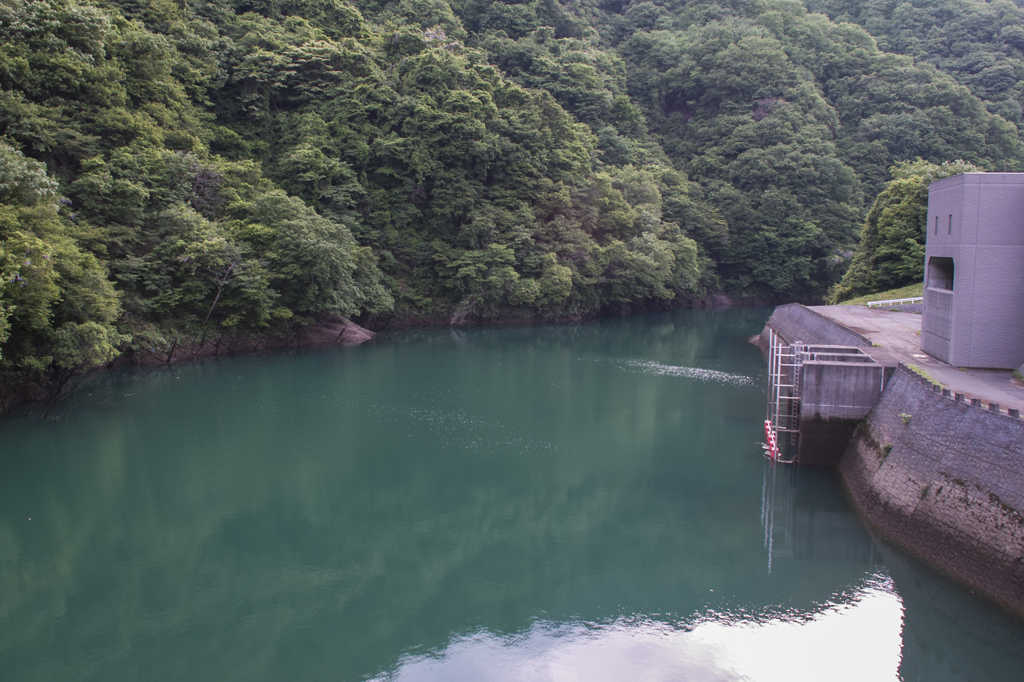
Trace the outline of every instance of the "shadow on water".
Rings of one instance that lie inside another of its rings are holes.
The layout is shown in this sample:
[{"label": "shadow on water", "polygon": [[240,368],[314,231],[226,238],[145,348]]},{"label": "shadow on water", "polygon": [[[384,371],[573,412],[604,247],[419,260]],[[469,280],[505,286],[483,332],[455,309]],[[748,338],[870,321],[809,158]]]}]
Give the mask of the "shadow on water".
[{"label": "shadow on water", "polygon": [[764,529],[764,546],[767,556],[767,571],[771,574],[775,560],[789,558],[822,561],[831,561],[874,567],[880,564],[880,558],[876,556],[875,543],[859,516],[851,510],[843,494],[841,481],[834,470],[819,468],[801,468],[796,466],[776,465],[766,461],[763,466],[762,497],[762,525]]},{"label": "shadow on water", "polygon": [[[762,516],[768,571],[779,570],[781,563],[789,560],[838,561],[870,566],[888,577],[893,594],[898,596],[903,611],[899,676],[906,682],[965,682],[971,680],[1010,680],[1019,676],[1024,657],[1019,643],[1024,642],[1024,623],[921,562],[874,538],[845,501],[841,481],[834,470],[765,465],[763,475]],[[867,649],[859,642],[857,650]]]},{"label": "shadow on water", "polygon": [[[127,372],[90,387],[66,420],[55,424],[16,418],[0,425],[0,666],[4,680],[161,680],[564,679],[567,669],[590,679],[624,679],[630,670],[648,672],[648,679],[820,679],[823,668],[832,678],[894,679],[903,642],[903,674],[909,679],[931,659],[911,647],[932,637],[925,608],[967,612],[939,586],[919,605],[902,594],[915,588],[882,553],[848,506],[834,472],[769,467],[760,455],[764,400],[763,361],[746,339],[761,329],[766,311],[691,311],[570,327],[401,331],[359,348],[309,351]],[[837,662],[853,639],[878,649],[860,668]],[[965,670],[990,651],[950,645],[949,658]],[[1007,643],[989,668],[1021,664],[1020,655]],[[793,648],[812,652],[792,661]]]},{"label": "shadow on water", "polygon": [[1024,623],[972,593],[969,589],[941,575],[921,562],[881,542],[878,549],[905,607],[901,677],[907,682],[951,682],[1019,679],[1024,665],[1024,655],[1021,645],[1024,640]]}]

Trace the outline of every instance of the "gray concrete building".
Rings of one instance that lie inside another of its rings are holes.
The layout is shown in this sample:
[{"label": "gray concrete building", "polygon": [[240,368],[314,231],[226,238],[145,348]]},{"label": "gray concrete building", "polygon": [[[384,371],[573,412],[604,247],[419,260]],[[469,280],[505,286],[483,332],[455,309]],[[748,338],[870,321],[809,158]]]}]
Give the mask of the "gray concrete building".
[{"label": "gray concrete building", "polygon": [[968,173],[932,182],[929,191],[921,349],[934,357],[957,367],[1017,369],[1024,361],[1024,173]]}]

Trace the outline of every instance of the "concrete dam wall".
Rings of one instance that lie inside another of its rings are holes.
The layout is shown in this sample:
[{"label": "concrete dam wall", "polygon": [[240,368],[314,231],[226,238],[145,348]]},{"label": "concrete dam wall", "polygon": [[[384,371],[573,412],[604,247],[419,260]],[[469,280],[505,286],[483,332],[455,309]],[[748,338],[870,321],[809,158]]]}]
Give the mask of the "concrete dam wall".
[{"label": "concrete dam wall", "polygon": [[1018,612],[1024,614],[1024,476],[1024,421],[947,398],[932,389],[931,383],[900,367],[889,381],[878,403],[858,428],[840,463],[841,474],[860,512],[887,537]]},{"label": "concrete dam wall", "polygon": [[790,343],[797,344],[804,343],[809,344],[860,347],[871,347],[871,342],[866,337],[832,320],[809,309],[801,304],[790,304],[775,307],[768,324]]},{"label": "concrete dam wall", "polygon": [[812,354],[800,368],[800,449],[799,463],[836,463],[858,510],[884,536],[1024,616],[1024,420],[941,394],[935,385],[902,366],[894,367],[867,339],[837,322],[798,305],[777,307],[758,343],[776,334],[792,344],[843,344],[852,352],[873,353],[883,371],[879,386],[876,372],[861,366],[853,376],[847,366],[816,366]]}]

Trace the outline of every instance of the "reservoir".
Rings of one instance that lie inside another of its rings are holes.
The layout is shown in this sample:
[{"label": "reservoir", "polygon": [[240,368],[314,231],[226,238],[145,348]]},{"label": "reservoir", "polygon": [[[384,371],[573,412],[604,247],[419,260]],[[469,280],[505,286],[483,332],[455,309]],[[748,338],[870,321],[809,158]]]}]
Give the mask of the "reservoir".
[{"label": "reservoir", "polygon": [[1008,680],[1024,669],[1024,624],[875,538],[850,508],[835,470],[770,466],[762,452],[766,398],[765,361],[747,339],[762,330],[768,309],[682,311],[580,325],[395,331],[363,346],[236,358],[120,372],[95,378],[46,422],[33,413],[0,420],[0,678],[6,681],[368,681],[857,680]]}]

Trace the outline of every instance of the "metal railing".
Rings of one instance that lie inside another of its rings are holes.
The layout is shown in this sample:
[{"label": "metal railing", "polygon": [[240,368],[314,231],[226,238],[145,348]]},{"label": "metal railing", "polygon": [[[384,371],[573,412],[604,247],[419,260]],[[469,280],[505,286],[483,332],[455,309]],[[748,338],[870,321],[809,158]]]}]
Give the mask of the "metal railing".
[{"label": "metal railing", "polygon": [[919,297],[915,297],[898,299],[894,299],[878,301],[871,301],[867,303],[867,307],[885,307],[908,304],[922,302],[923,300],[923,296]]}]

